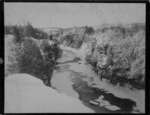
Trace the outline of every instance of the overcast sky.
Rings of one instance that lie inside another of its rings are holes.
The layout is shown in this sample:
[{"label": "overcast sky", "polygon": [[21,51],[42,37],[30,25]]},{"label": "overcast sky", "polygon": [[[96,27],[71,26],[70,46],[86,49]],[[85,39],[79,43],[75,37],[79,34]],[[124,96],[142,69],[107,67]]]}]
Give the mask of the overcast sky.
[{"label": "overcast sky", "polygon": [[5,18],[5,24],[24,24],[28,21],[32,23],[34,27],[62,27],[67,28],[65,27],[80,26],[86,26],[84,25],[92,26],[99,25],[105,23],[114,23],[112,24],[121,23],[144,22],[145,22],[145,4],[139,3],[89,3],[6,3],[4,4]]}]

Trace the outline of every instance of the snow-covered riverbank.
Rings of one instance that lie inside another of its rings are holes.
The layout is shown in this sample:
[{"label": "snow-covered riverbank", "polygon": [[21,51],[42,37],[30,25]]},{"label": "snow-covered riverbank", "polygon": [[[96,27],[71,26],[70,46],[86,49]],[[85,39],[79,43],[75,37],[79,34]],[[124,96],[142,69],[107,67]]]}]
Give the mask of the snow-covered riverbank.
[{"label": "snow-covered riverbank", "polygon": [[87,113],[93,113],[94,111],[85,106],[77,99],[66,95],[67,94],[60,93],[53,89],[49,87],[46,87],[42,82],[42,81],[30,75],[26,74],[13,74],[15,75],[8,76],[5,80],[5,113],[48,113],[52,112],[54,113],[59,112],[72,113],[76,112]]}]

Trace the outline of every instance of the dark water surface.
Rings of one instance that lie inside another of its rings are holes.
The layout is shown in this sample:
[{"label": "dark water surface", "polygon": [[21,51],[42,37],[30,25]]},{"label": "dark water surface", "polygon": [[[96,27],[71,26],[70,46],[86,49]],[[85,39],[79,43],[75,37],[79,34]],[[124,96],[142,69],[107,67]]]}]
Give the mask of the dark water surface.
[{"label": "dark water surface", "polygon": [[[88,78],[87,76],[82,74],[82,72],[78,71],[70,70],[70,66],[71,66],[76,63],[78,63],[80,67],[80,64],[84,64],[80,58],[75,57],[72,52],[71,53],[67,51],[66,57],[67,56],[71,56],[68,58],[64,58],[63,62],[59,62],[59,68],[58,66],[57,71],[58,73],[63,72],[71,72],[72,74],[68,76],[71,77],[73,83],[72,87],[74,90],[74,91],[78,93],[80,99],[84,105],[90,108],[96,112],[97,113],[130,113],[132,112],[134,107],[136,106],[136,102],[135,102],[132,100],[126,98],[122,98],[118,97],[111,93],[106,91],[103,89],[96,88],[88,85],[87,81],[82,80]],[[90,103],[91,99],[93,101],[99,98],[101,96],[105,97],[102,99],[105,100],[111,104],[112,105],[116,106],[120,108],[120,110],[118,110],[114,111],[110,110],[104,106],[103,107],[98,105],[92,104]],[[62,81],[61,77],[60,79],[56,79],[61,81],[57,83],[63,82]],[[65,86],[61,85],[61,86],[65,88]],[[74,56],[72,56],[69,55],[73,55]],[[85,73],[84,71],[83,73]],[[67,79],[69,79],[68,77]]]},{"label": "dark water surface", "polygon": [[[105,113],[128,113],[132,112],[134,106],[136,106],[136,103],[133,101],[129,99],[117,97],[115,96],[111,93],[107,92],[102,89],[100,89],[93,87],[88,86],[88,84],[86,82],[79,78],[75,78],[74,80],[73,78],[74,84],[72,85],[74,89],[74,90],[78,92],[79,96],[79,98],[85,105],[99,113],[99,112],[102,113],[102,112]],[[104,107],[101,107],[97,105],[93,105],[88,102],[91,100],[99,99],[97,98],[103,95],[104,96],[104,100],[106,100],[112,105],[118,106],[121,109],[119,110],[113,111],[108,109]]]}]

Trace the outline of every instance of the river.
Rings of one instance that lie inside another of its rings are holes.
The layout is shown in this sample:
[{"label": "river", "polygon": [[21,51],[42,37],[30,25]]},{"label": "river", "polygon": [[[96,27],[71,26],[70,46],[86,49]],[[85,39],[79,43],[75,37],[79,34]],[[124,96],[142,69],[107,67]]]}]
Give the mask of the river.
[{"label": "river", "polygon": [[80,99],[83,104],[88,107],[92,109],[97,113],[128,113],[132,112],[135,107],[136,107],[136,103],[135,101],[128,98],[116,96],[116,95],[110,92],[105,90],[104,87],[100,88],[94,87],[95,83],[98,82],[99,79],[91,68],[91,66],[87,64],[83,58],[80,58],[78,54],[76,54],[81,52],[77,51],[76,51],[70,48],[61,47],[61,48],[63,51],[62,57],[58,60],[58,63],[57,68],[54,72],[52,77],[51,82],[52,87],[56,89],[59,92],[64,93],[67,95]]}]

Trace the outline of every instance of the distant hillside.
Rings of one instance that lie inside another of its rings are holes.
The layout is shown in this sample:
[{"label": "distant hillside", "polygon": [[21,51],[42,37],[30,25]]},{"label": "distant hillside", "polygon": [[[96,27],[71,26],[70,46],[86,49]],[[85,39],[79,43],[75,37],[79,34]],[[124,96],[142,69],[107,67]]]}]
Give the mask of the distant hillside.
[{"label": "distant hillside", "polygon": [[55,34],[53,34],[53,38],[58,40],[59,42],[71,47],[76,48],[80,48],[83,42],[92,41],[90,40],[96,39],[98,40],[102,35],[107,34],[105,35],[110,37],[108,38],[125,38],[134,36],[136,33],[142,30],[145,31],[145,25],[142,23],[135,23],[131,24],[123,25],[120,24],[116,25],[104,24],[100,26],[94,27],[82,26],[84,27],[80,27],[64,28],[66,29],[61,28],[57,28],[57,35]]}]

